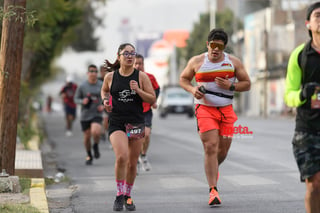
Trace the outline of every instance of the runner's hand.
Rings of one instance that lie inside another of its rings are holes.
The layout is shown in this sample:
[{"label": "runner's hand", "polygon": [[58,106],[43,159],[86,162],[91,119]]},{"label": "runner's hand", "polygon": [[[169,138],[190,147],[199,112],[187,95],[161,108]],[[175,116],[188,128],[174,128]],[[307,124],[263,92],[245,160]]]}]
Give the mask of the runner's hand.
[{"label": "runner's hand", "polygon": [[139,88],[138,82],[134,80],[132,80],[128,83],[130,83],[130,89],[136,91],[136,93]]},{"label": "runner's hand", "polygon": [[204,97],[205,94],[203,93],[199,90],[200,86],[196,86],[198,87],[194,87],[193,94],[193,95],[196,99],[200,99]]},{"label": "runner's hand", "polygon": [[229,90],[230,87],[232,83],[229,81],[228,75],[227,74],[225,78],[220,77],[216,77],[215,79],[215,83],[221,88],[228,90]]},{"label": "runner's hand", "polygon": [[112,110],[112,106],[109,101],[110,100],[105,100],[107,99],[103,100],[103,105],[107,112],[111,112]]},{"label": "runner's hand", "polygon": [[306,84],[305,84],[300,94],[300,100],[302,101],[306,99],[310,99],[311,97],[314,93],[316,86],[320,86],[320,84],[319,84],[315,82],[310,82]]},{"label": "runner's hand", "polygon": [[156,103],[152,104],[152,108],[155,109],[157,109],[157,103],[155,102]]},{"label": "runner's hand", "polygon": [[89,98],[87,97],[85,97],[82,102],[83,105],[87,105],[89,102]]}]

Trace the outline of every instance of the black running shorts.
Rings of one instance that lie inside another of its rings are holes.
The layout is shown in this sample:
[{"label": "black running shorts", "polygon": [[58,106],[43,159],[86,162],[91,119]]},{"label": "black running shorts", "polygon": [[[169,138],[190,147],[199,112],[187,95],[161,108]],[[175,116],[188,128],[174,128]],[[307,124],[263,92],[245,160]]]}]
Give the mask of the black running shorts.
[{"label": "black running shorts", "polygon": [[87,121],[81,121],[81,125],[82,129],[83,132],[87,130],[88,129],[90,129],[91,125],[91,123],[97,123],[102,124],[102,117],[96,117],[91,120]]},{"label": "black running shorts", "polygon": [[[126,123],[127,125],[128,121],[123,121],[115,120],[111,118],[109,118],[109,122],[108,131],[109,136],[114,132],[119,130],[124,132],[125,134],[126,132]],[[142,122],[135,122],[132,124],[141,124],[145,125],[144,124],[143,120]]]},{"label": "black running shorts", "polygon": [[153,113],[151,109],[149,111],[145,112],[144,111],[145,122],[145,126],[150,128],[152,127],[152,123]]}]

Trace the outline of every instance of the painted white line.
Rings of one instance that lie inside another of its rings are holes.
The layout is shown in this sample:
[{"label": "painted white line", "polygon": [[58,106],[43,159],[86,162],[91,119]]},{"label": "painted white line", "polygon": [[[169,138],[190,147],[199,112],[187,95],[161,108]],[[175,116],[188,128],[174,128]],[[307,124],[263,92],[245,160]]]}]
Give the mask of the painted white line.
[{"label": "painted white line", "polygon": [[226,160],[224,163],[225,166],[227,163],[228,167],[230,166],[244,170],[250,172],[257,172],[258,170],[256,169],[242,164],[234,161],[232,161],[229,159],[230,160]]},{"label": "painted white line", "polygon": [[204,183],[200,181],[196,180],[192,178],[186,177],[178,177],[180,178],[174,177],[165,177],[167,178],[162,178],[160,179],[160,183],[163,188],[170,189],[190,188],[196,188],[203,187],[207,187],[207,184]]},{"label": "painted white line", "polygon": [[265,185],[272,184],[279,184],[279,182],[276,182],[272,180],[264,178],[254,175],[233,175],[231,176],[224,176],[224,180],[225,179],[231,182],[236,185],[247,186]]}]

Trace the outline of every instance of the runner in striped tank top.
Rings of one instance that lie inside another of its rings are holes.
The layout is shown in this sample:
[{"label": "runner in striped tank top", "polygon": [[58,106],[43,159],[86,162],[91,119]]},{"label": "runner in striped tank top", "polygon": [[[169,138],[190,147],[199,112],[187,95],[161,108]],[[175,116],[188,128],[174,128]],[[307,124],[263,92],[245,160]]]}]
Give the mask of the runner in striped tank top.
[{"label": "runner in striped tank top", "polygon": [[224,53],[224,57],[223,61],[216,63],[211,62],[208,57],[208,53],[205,53],[204,61],[199,70],[195,73],[195,77],[196,81],[199,85],[203,85],[206,90],[219,93],[221,94],[221,96],[209,94],[209,93],[205,94],[204,98],[200,99],[195,98],[195,104],[200,104],[208,106],[213,106],[217,107],[226,106],[232,104],[233,99],[228,97],[224,97],[223,95],[230,96],[234,96],[234,91],[233,91],[219,87],[215,81],[215,77],[221,77],[227,79],[234,84],[235,80],[234,66],[227,53]]},{"label": "runner in striped tank top", "polygon": [[[231,144],[233,133],[233,126],[237,118],[232,106],[234,91],[241,92],[250,90],[250,79],[241,61],[235,56],[225,53],[224,50],[228,41],[228,35],[221,29],[213,29],[208,36],[207,44],[208,52],[197,55],[193,57],[189,60],[187,65],[180,75],[180,85],[187,91],[193,94],[195,101],[195,112],[197,120],[198,133],[203,144],[205,155],[204,163],[206,175],[209,187],[209,206],[222,204],[219,196],[217,188],[218,172],[219,165],[223,162],[226,157]],[[193,86],[191,82],[195,76],[196,84]]]}]

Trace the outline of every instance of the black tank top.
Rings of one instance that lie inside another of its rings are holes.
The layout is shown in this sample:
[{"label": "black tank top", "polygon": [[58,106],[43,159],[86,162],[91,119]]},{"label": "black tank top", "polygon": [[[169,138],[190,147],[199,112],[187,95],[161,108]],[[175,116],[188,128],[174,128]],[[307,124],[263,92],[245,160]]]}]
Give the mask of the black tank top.
[{"label": "black tank top", "polygon": [[133,80],[137,81],[139,86],[139,70],[134,69],[134,72],[129,76],[124,76],[120,75],[119,70],[115,70],[113,76],[112,83],[110,91],[112,98],[112,111],[110,114],[110,119],[117,121],[129,123],[144,123],[144,119],[142,103],[143,102],[140,96],[136,92],[131,90],[129,83],[132,79]]}]

